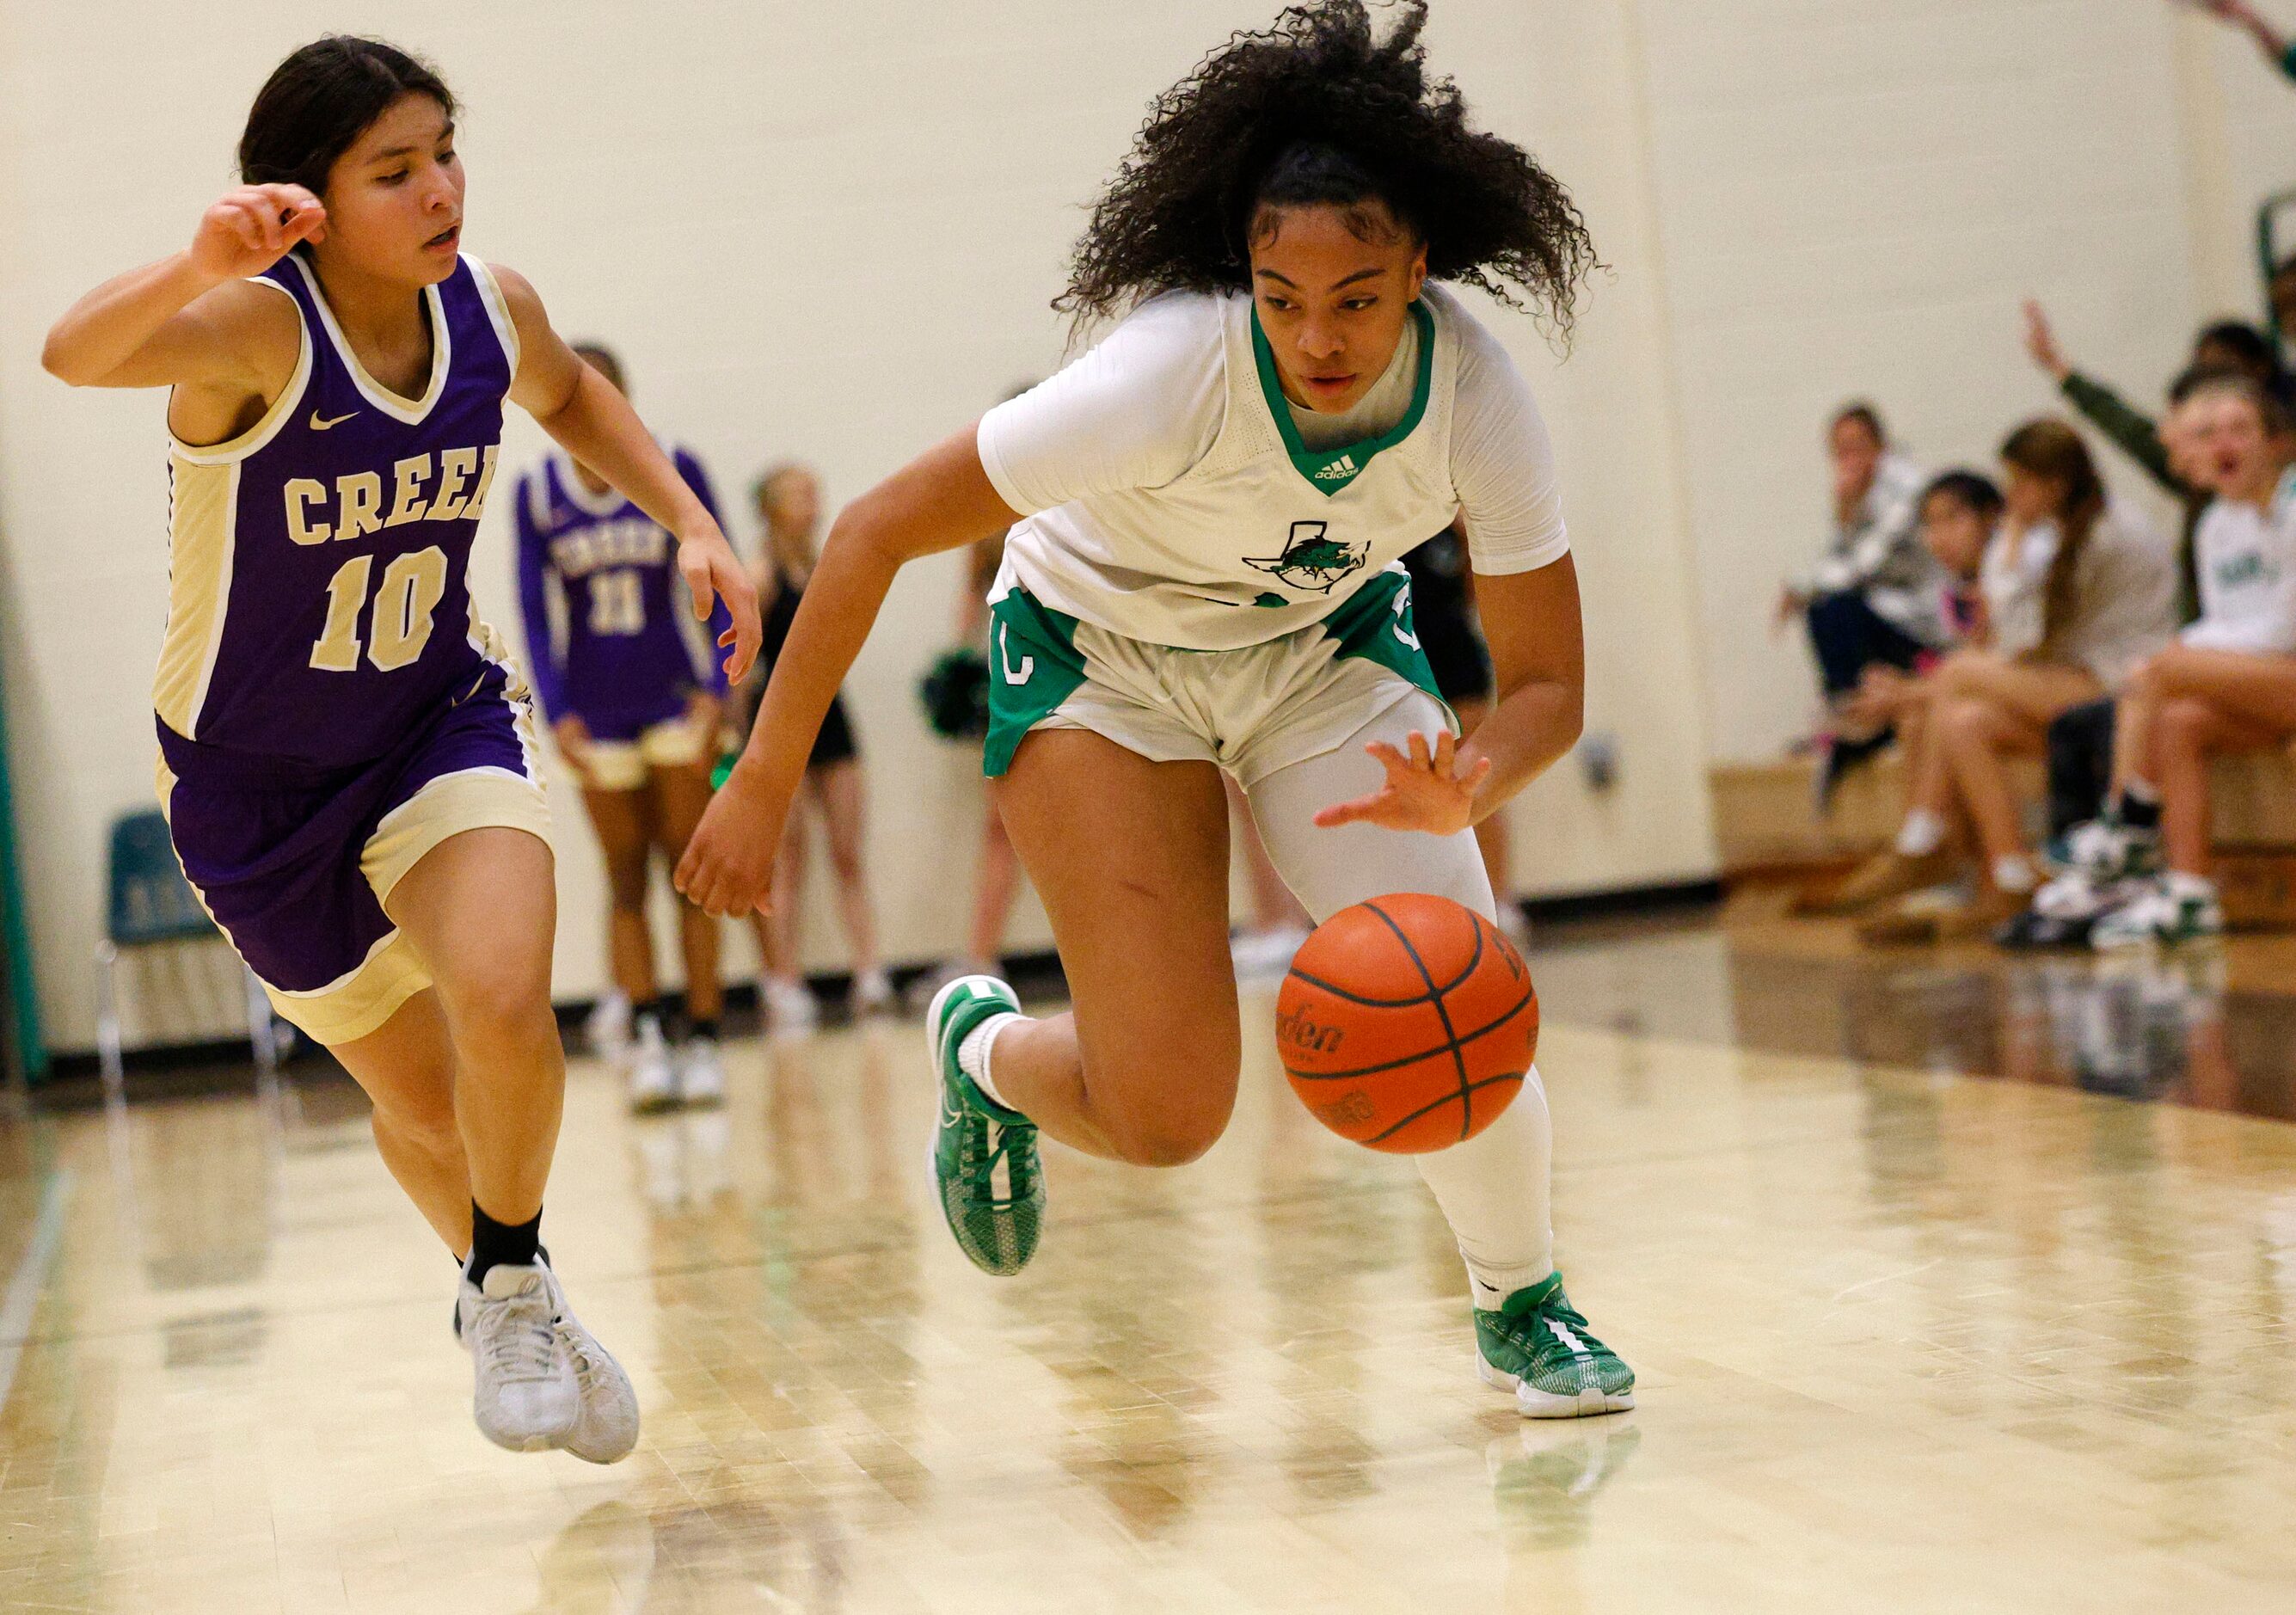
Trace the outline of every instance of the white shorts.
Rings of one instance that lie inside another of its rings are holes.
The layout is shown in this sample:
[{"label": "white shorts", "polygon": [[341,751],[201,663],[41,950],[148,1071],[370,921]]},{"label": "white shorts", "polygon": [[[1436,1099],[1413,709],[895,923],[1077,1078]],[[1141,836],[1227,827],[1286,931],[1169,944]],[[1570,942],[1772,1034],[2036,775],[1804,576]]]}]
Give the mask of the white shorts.
[{"label": "white shorts", "polygon": [[642,789],[653,769],[690,767],[706,760],[709,739],[702,727],[683,716],[654,725],[632,740],[590,742],[583,772],[586,788],[604,791],[628,791]]},{"label": "white shorts", "polygon": [[1377,576],[1324,621],[1254,646],[1224,652],[1195,652],[1145,644],[1052,611],[1021,590],[993,603],[990,648],[991,725],[983,767],[991,776],[1004,774],[1025,734],[1036,728],[1094,732],[1152,761],[1203,760],[1222,767],[1249,790],[1277,770],[1334,750],[1391,708],[1424,693],[1454,727],[1413,627],[1407,577],[1399,569]]}]

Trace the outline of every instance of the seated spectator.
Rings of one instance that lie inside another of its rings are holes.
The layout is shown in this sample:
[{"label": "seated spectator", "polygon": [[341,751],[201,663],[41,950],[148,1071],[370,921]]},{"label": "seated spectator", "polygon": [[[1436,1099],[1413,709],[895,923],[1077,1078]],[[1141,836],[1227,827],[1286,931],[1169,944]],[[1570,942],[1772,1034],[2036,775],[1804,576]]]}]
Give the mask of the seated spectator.
[{"label": "seated spectator", "polygon": [[[1992,480],[1972,470],[1955,470],[1940,475],[1928,485],[1917,504],[1919,536],[1947,581],[1941,618],[1957,642],[1981,638],[1985,608],[1979,585],[1983,559],[1997,533],[2004,509],[2003,496]],[[1927,711],[1926,676],[1933,660],[1909,673],[1880,662],[1868,667],[1857,691],[1840,709],[1847,722],[1874,732],[1895,730],[1900,749],[1910,754],[1920,750],[1919,726]]]},{"label": "seated spectator", "polygon": [[[2077,826],[2099,818],[2105,810],[2112,782],[2116,701],[2109,696],[2070,709],[2050,725],[2047,740],[2049,862],[2062,867],[2070,859],[2070,835]],[[2185,536],[2179,548],[2177,621],[2189,622],[2197,613],[2197,587],[2193,576],[2193,534],[2210,501],[2196,459],[2193,400],[2203,386],[2228,373],[2187,370],[2170,388],[2169,410],[2159,429],[2173,476],[2194,496],[2186,502]],[[2037,902],[1996,936],[2004,947],[2043,948],[2087,943],[2091,915],[2058,918]]]},{"label": "seated spectator", "polygon": [[2206,382],[2190,403],[2191,463],[2215,495],[2199,531],[2202,615],[2171,644],[2138,666],[2120,701],[2112,799],[2105,817],[2071,837],[2072,868],[2038,897],[2035,910],[2075,925],[2091,922],[2089,939],[2099,949],[2152,941],[2172,943],[2214,935],[2224,928],[2221,909],[2209,871],[2209,758],[2215,753],[2269,749],[2296,734],[2296,430],[2280,402],[2243,377]]},{"label": "seated spectator", "polygon": [[1805,616],[1833,722],[1819,789],[1822,802],[1845,770],[1887,743],[1890,734],[1848,719],[1843,711],[1873,666],[1910,670],[1950,640],[1939,614],[1943,579],[1915,532],[1915,504],[1925,480],[1917,466],[1890,449],[1879,414],[1861,402],[1840,410],[1829,426],[1834,532],[1825,556],[1806,582],[1783,590],[1776,617],[1781,627],[1798,613]]},{"label": "seated spectator", "polygon": [[1948,840],[1961,815],[1972,824],[1983,855],[1983,886],[1975,900],[1957,906],[1905,905],[1866,928],[1874,941],[1920,941],[1988,932],[2023,907],[2038,883],[2005,765],[2007,756],[2041,752],[2048,724],[2065,710],[2120,685],[2136,665],[2173,630],[2174,567],[2169,545],[2134,512],[2109,502],[2092,458],[2076,431],[2062,422],[2043,419],[2019,429],[2004,445],[2005,518],[1984,560],[1980,582],[1984,605],[1982,644],[1953,652],[1924,685],[1928,705],[1914,763],[1908,809],[1894,847],[1805,906],[1821,912],[1856,913],[1943,881],[1958,863]]}]

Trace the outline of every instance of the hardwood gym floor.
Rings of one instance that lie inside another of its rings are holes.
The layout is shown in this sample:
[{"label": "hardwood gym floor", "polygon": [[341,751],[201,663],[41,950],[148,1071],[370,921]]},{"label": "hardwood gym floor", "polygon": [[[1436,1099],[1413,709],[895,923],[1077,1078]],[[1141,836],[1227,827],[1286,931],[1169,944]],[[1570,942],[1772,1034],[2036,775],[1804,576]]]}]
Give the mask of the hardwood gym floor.
[{"label": "hardwood gym floor", "polygon": [[1527,1425],[1472,1376],[1461,1279],[1442,1225],[1409,1168],[1325,1136],[1284,1090],[1260,1037],[1233,1133],[1198,1167],[1157,1175],[1054,1154],[1045,1250],[1017,1281],[977,1275],[941,1230],[920,1171],[933,1099],[912,1023],[734,1045],[726,1110],[638,1121],[602,1065],[578,1064],[549,1216],[551,1240],[584,1315],[634,1372],[648,1421],[640,1452],[614,1470],[496,1452],[469,1423],[467,1364],[447,1334],[452,1271],[375,1162],[355,1090],[301,1076],[275,1111],[241,1094],[0,1124],[0,1599],[8,1611],[2281,1611],[2296,1597],[2296,940],[2259,939],[2175,963],[2008,963],[1988,952],[1860,956],[1840,930],[1767,920],[1755,899],[1725,921],[1551,936],[1533,958],[1548,1021],[1541,1057],[1558,1121],[1558,1232],[1573,1295],[1643,1376],[1636,1413],[1574,1424]]}]

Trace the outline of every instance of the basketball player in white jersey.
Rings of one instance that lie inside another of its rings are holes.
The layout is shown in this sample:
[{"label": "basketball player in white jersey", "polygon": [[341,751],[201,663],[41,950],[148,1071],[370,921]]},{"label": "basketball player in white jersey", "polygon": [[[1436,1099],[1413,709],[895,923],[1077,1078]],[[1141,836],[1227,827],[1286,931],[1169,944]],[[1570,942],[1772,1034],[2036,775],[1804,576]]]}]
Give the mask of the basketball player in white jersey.
[{"label": "basketball player in white jersey", "polygon": [[[747,750],[681,861],[680,887],[713,913],[757,904],[815,731],[903,562],[1013,527],[992,598],[990,773],[1013,844],[1046,903],[1075,1009],[1030,1020],[1001,980],[968,976],[942,990],[927,1026],[944,1087],[934,1162],[947,1223],[969,1258],[992,1274],[1015,1273],[1035,1250],[1044,1201],[1037,1133],[1107,1159],[1169,1167],[1198,1157],[1221,1135],[1237,1093],[1241,1028],[1227,937],[1227,822],[1220,771],[1242,783],[1278,869],[1315,919],[1390,891],[1433,892],[1496,917],[1472,827],[1567,751],[1581,728],[1583,658],[1578,599],[1546,432],[1526,385],[1497,342],[1441,282],[1473,283],[1566,322],[1593,250],[1568,194],[1520,148],[1468,124],[1456,90],[1424,72],[1417,3],[1382,42],[1360,0],[1323,0],[1231,42],[1161,99],[1078,248],[1067,309],[1124,318],[1095,350],[856,500],[836,522]],[[1481,1373],[1534,1417],[1596,1414],[1631,1406],[1633,1376],[1567,1299],[1549,1248],[1549,1111],[1535,1070],[1513,1106],[1474,1140],[1418,1159],[1467,1263]],[[1498,697],[1473,736],[1456,739],[1413,629],[1403,553],[1464,515]]]}]

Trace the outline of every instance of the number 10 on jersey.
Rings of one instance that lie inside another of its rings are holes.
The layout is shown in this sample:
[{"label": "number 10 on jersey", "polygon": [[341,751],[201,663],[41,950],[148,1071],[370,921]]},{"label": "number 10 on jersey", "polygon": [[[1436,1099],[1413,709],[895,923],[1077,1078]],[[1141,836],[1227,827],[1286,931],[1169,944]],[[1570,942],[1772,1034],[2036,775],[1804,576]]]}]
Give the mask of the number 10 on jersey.
[{"label": "number 10 on jersey", "polygon": [[357,631],[367,601],[374,556],[357,555],[340,567],[328,586],[328,611],[323,633],[310,652],[309,666],[323,671],[348,672],[357,669],[362,657],[376,669],[388,672],[418,660],[432,632],[434,613],[444,594],[447,567],[445,552],[435,546],[397,557],[384,569],[379,586],[374,587],[367,642],[363,647]]}]

